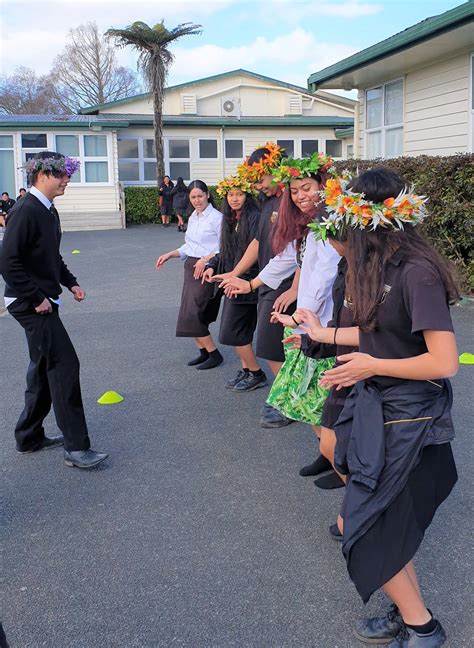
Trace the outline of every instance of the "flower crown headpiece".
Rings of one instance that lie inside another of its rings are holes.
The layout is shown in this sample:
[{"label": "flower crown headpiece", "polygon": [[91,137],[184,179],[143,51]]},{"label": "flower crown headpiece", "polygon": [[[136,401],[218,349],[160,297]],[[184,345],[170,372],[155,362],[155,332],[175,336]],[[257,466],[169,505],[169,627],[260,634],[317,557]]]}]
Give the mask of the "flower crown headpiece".
[{"label": "flower crown headpiece", "polygon": [[287,184],[293,180],[308,177],[312,175],[316,175],[321,172],[328,173],[334,175],[335,173],[332,159],[327,155],[321,153],[315,152],[309,158],[295,159],[287,158],[283,159],[278,167],[272,170],[272,174],[275,182],[279,184]]},{"label": "flower crown headpiece", "polygon": [[237,171],[239,176],[247,178],[249,182],[255,182],[259,180],[262,175],[270,175],[273,169],[279,165],[282,159],[283,153],[283,149],[274,142],[267,142],[267,143],[256,148],[268,149],[268,152],[259,161],[249,165],[248,161],[250,156],[248,156],[244,162],[238,166]]},{"label": "flower crown headpiece", "polygon": [[254,196],[258,193],[257,192],[248,178],[237,175],[225,178],[218,183],[216,189],[217,194],[221,197],[225,197],[231,190],[239,190],[247,194]]},{"label": "flower crown headpiece", "polygon": [[429,198],[414,193],[414,187],[406,187],[395,197],[389,197],[379,204],[365,198],[365,194],[353,192],[348,186],[352,178],[348,172],[343,172],[341,176],[328,179],[324,190],[320,192],[325,203],[328,216],[318,223],[312,223],[309,227],[314,231],[316,238],[325,240],[329,231],[334,237],[343,227],[374,230],[378,227],[391,228],[395,230],[403,230],[406,223],[415,226],[422,222],[428,215],[425,204]]},{"label": "flower crown headpiece", "polygon": [[49,172],[54,172],[62,174],[67,174],[70,178],[80,168],[80,160],[66,156],[58,159],[52,157],[43,159],[37,158],[32,158],[22,167],[26,172],[29,175],[34,172],[40,171]]}]

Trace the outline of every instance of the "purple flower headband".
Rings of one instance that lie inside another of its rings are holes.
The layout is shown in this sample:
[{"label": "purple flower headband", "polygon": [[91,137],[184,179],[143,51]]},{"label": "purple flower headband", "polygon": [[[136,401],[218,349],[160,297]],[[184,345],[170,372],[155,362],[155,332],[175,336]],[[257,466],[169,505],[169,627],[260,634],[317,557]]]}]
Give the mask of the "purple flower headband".
[{"label": "purple flower headband", "polygon": [[74,158],[65,156],[58,159],[54,158],[44,158],[46,159],[34,158],[30,159],[23,167],[28,175],[33,174],[31,173],[41,171],[48,172],[54,172],[68,175],[70,178],[80,168],[80,161]]}]

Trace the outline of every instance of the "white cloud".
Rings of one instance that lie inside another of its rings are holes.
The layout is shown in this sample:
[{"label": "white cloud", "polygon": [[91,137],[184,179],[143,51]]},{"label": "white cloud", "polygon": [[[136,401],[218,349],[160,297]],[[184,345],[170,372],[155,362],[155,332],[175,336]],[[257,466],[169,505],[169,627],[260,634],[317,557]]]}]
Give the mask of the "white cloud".
[{"label": "white cloud", "polygon": [[251,44],[226,48],[214,45],[205,45],[188,48],[176,47],[174,51],[176,59],[171,70],[170,81],[174,83],[185,81],[239,68],[243,68],[306,87],[307,77],[313,72],[354,53],[356,49],[345,44],[327,43],[318,39],[312,34],[301,28],[297,28],[288,34],[271,39],[260,36]]}]

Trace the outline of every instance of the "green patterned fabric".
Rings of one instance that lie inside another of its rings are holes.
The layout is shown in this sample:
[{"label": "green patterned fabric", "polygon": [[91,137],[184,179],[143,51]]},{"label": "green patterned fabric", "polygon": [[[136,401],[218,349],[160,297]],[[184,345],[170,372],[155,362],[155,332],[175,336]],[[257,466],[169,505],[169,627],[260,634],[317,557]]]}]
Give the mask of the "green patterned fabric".
[{"label": "green patterned fabric", "polygon": [[[326,399],[330,391],[319,386],[319,379],[321,374],[335,365],[335,358],[317,360],[307,357],[297,349],[293,350],[285,348],[285,360],[273,383],[267,402],[287,417],[294,420],[308,423],[312,425],[320,425],[322,410]],[[285,338],[292,333],[292,328],[285,328]]]}]

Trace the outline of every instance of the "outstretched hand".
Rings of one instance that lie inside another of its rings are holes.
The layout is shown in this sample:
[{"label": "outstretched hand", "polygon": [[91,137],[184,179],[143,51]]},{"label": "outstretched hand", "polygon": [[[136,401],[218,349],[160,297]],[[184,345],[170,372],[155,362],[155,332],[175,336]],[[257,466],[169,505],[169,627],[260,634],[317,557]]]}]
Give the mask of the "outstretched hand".
[{"label": "outstretched hand", "polygon": [[320,333],[324,330],[321,324],[319,317],[309,310],[300,308],[295,312],[295,318],[301,322],[301,327],[310,337],[314,341],[320,342]]},{"label": "outstretched hand", "polygon": [[208,268],[203,272],[202,277],[202,284],[206,283],[212,283],[212,281],[214,273],[214,269],[212,268]]},{"label": "outstretched hand", "polygon": [[278,323],[282,324],[284,326],[294,328],[297,326],[295,322],[291,316],[276,311],[272,311],[270,321],[275,324]]},{"label": "outstretched hand", "polygon": [[296,301],[297,297],[297,290],[291,286],[290,288],[281,294],[275,301],[273,305],[273,311],[280,313],[284,313],[290,305]]},{"label": "outstretched hand", "polygon": [[169,259],[170,258],[170,254],[169,253],[165,253],[159,257],[158,258],[156,262],[155,266],[157,270],[161,268]]},{"label": "outstretched hand", "polygon": [[224,292],[227,297],[234,297],[239,294],[247,294],[251,292],[250,283],[247,281],[234,276],[232,276],[223,280],[219,287],[224,288]]}]

